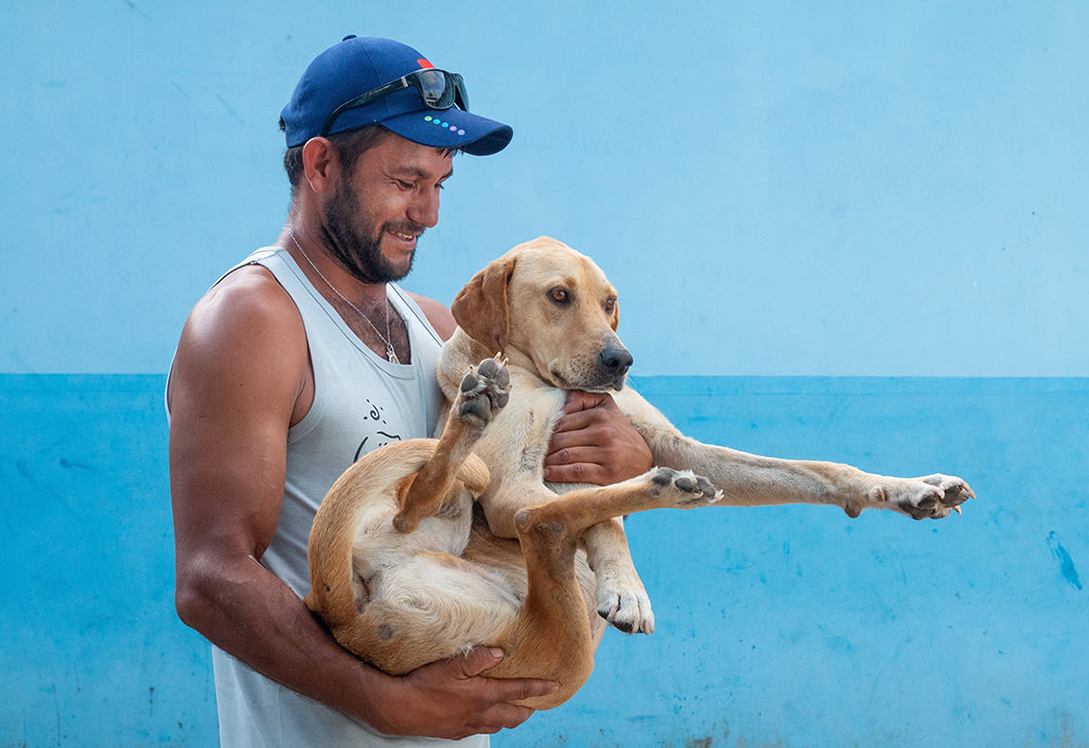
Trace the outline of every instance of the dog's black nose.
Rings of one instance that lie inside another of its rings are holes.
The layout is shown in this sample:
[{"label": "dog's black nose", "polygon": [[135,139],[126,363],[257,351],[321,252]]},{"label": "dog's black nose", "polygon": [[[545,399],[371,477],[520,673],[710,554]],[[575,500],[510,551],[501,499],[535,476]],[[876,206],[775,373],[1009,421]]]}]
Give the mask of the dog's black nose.
[{"label": "dog's black nose", "polygon": [[623,376],[628,370],[633,362],[633,358],[629,351],[622,346],[608,346],[599,353],[599,362],[603,369],[614,376]]}]

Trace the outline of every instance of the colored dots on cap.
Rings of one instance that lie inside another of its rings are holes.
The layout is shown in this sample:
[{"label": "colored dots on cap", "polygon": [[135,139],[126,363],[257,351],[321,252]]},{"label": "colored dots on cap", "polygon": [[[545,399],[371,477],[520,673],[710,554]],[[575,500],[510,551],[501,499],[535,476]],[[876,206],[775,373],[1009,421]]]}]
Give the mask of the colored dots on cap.
[{"label": "colored dots on cap", "polygon": [[425,121],[457,133],[459,135],[464,135],[465,133],[464,129],[459,129],[457,125],[451,125],[451,124],[431,115],[424,115],[424,121]]}]

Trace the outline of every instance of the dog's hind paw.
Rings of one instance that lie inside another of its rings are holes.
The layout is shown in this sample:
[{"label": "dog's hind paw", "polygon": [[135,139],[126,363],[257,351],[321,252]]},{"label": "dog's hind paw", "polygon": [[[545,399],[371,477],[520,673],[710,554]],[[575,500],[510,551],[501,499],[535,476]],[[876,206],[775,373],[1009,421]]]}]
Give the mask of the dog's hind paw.
[{"label": "dog's hind paw", "polygon": [[709,480],[690,471],[678,471],[665,467],[658,467],[649,474],[652,493],[656,496],[671,499],[670,504],[677,508],[689,508],[708,505],[720,498],[722,494]]},{"label": "dog's hind paw", "polygon": [[510,376],[505,362],[494,358],[484,359],[477,367],[470,367],[470,371],[463,377],[460,387],[459,401],[456,405],[459,417],[469,420],[476,420],[485,425],[509,402]]}]

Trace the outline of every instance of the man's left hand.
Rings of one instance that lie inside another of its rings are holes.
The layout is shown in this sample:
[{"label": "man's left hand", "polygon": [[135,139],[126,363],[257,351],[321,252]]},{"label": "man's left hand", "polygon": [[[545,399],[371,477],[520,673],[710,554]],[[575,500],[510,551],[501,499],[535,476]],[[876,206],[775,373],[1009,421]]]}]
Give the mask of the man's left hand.
[{"label": "man's left hand", "polygon": [[641,475],[653,467],[653,457],[647,444],[607,393],[592,393],[573,391],[568,394],[565,411],[554,432],[544,464],[544,478],[548,481],[562,483],[580,482],[601,485],[608,485]]}]

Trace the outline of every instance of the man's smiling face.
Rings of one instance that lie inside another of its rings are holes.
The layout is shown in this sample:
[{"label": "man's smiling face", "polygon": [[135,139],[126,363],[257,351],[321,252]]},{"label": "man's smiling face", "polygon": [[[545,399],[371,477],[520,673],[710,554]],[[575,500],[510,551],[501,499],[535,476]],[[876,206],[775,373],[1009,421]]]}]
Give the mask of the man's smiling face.
[{"label": "man's smiling face", "polygon": [[339,259],[356,278],[370,283],[383,283],[402,279],[411,271],[419,236],[427,229],[437,224],[441,188],[452,173],[452,152],[418,144],[390,133],[377,145],[364,151],[351,169],[342,169],[336,189],[323,205],[322,239],[331,253]]}]

